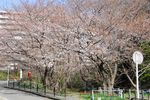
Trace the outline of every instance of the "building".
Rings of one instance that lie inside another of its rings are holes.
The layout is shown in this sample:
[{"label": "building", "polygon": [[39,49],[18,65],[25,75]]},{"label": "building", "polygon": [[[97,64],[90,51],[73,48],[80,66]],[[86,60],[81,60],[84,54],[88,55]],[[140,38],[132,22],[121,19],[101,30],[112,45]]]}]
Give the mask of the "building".
[{"label": "building", "polygon": [[8,67],[7,63],[9,62],[7,62],[5,57],[3,55],[2,51],[6,50],[5,49],[5,48],[2,41],[6,39],[6,37],[10,35],[9,33],[15,33],[16,34],[15,30],[16,32],[17,30],[17,24],[15,24],[15,21],[14,23],[13,18],[16,14],[15,13],[11,13],[11,14],[5,11],[0,11],[0,70],[7,70],[7,65]]}]

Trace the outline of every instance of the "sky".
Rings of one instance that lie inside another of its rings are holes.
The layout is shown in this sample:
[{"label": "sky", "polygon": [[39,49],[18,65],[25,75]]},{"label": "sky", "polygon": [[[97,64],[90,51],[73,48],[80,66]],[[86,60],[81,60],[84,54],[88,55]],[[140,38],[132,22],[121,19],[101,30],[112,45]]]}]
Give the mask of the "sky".
[{"label": "sky", "polygon": [[[10,9],[13,8],[13,5],[19,5],[20,4],[20,0],[0,0],[0,10],[6,9]],[[33,2],[37,0],[35,0],[27,0],[25,1]],[[63,2],[65,0],[58,0],[59,2]],[[23,1],[25,0],[23,0],[21,0]]]},{"label": "sky", "polygon": [[14,7],[11,5],[15,5],[13,4],[18,5],[20,0],[0,0],[0,7],[1,11],[3,9],[9,8],[7,9]]}]

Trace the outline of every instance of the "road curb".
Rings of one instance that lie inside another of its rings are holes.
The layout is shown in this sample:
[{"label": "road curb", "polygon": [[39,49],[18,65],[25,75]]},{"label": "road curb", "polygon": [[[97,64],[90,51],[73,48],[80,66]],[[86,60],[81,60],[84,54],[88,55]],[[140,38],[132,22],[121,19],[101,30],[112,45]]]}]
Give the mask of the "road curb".
[{"label": "road curb", "polygon": [[[44,97],[49,99],[58,100],[63,100],[55,97],[52,97],[38,93],[30,91],[17,88],[15,88],[4,86],[4,88],[13,89],[14,90],[23,91],[24,92],[33,94],[39,96]],[[4,100],[5,100],[5,99],[4,98]],[[6,100],[7,100],[7,99],[6,98]]]}]

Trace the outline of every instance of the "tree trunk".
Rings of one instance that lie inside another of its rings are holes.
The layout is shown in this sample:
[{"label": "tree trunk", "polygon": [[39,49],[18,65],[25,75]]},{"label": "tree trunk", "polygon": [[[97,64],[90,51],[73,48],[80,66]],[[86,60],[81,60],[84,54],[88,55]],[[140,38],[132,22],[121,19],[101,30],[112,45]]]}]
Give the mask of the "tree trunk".
[{"label": "tree trunk", "polygon": [[45,88],[47,84],[46,79],[47,79],[48,71],[48,67],[45,67],[44,74],[41,78],[44,89]]}]

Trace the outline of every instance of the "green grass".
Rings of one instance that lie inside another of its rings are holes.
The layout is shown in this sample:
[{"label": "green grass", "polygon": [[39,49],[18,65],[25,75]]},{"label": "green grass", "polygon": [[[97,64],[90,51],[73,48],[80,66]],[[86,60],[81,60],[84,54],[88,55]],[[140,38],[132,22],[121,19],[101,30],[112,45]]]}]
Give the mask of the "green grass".
[{"label": "green grass", "polygon": [[[14,72],[16,71],[11,71],[9,74],[9,79],[12,80],[16,79],[17,81],[19,78],[19,72],[18,71]],[[0,80],[7,80],[7,78],[8,72],[6,71],[0,71]]]},{"label": "green grass", "polygon": [[[98,97],[102,98],[100,99],[103,100],[126,100],[124,99],[123,99],[117,96],[108,96],[103,94],[97,93],[95,94],[94,95],[94,100],[98,100]],[[92,95],[90,94],[81,94],[81,96],[82,100],[91,100]]]},{"label": "green grass", "polygon": [[0,71],[0,80],[7,80],[7,72],[3,71]]},{"label": "green grass", "polygon": [[[23,88],[25,84],[25,88],[28,88],[29,90],[30,86],[30,81],[24,81],[20,83],[20,87],[22,87]],[[36,89],[37,87],[37,83],[35,82],[31,82],[31,85],[33,89]],[[41,90],[39,89],[43,90],[44,88],[42,84],[43,83],[38,83],[38,89]]]}]

